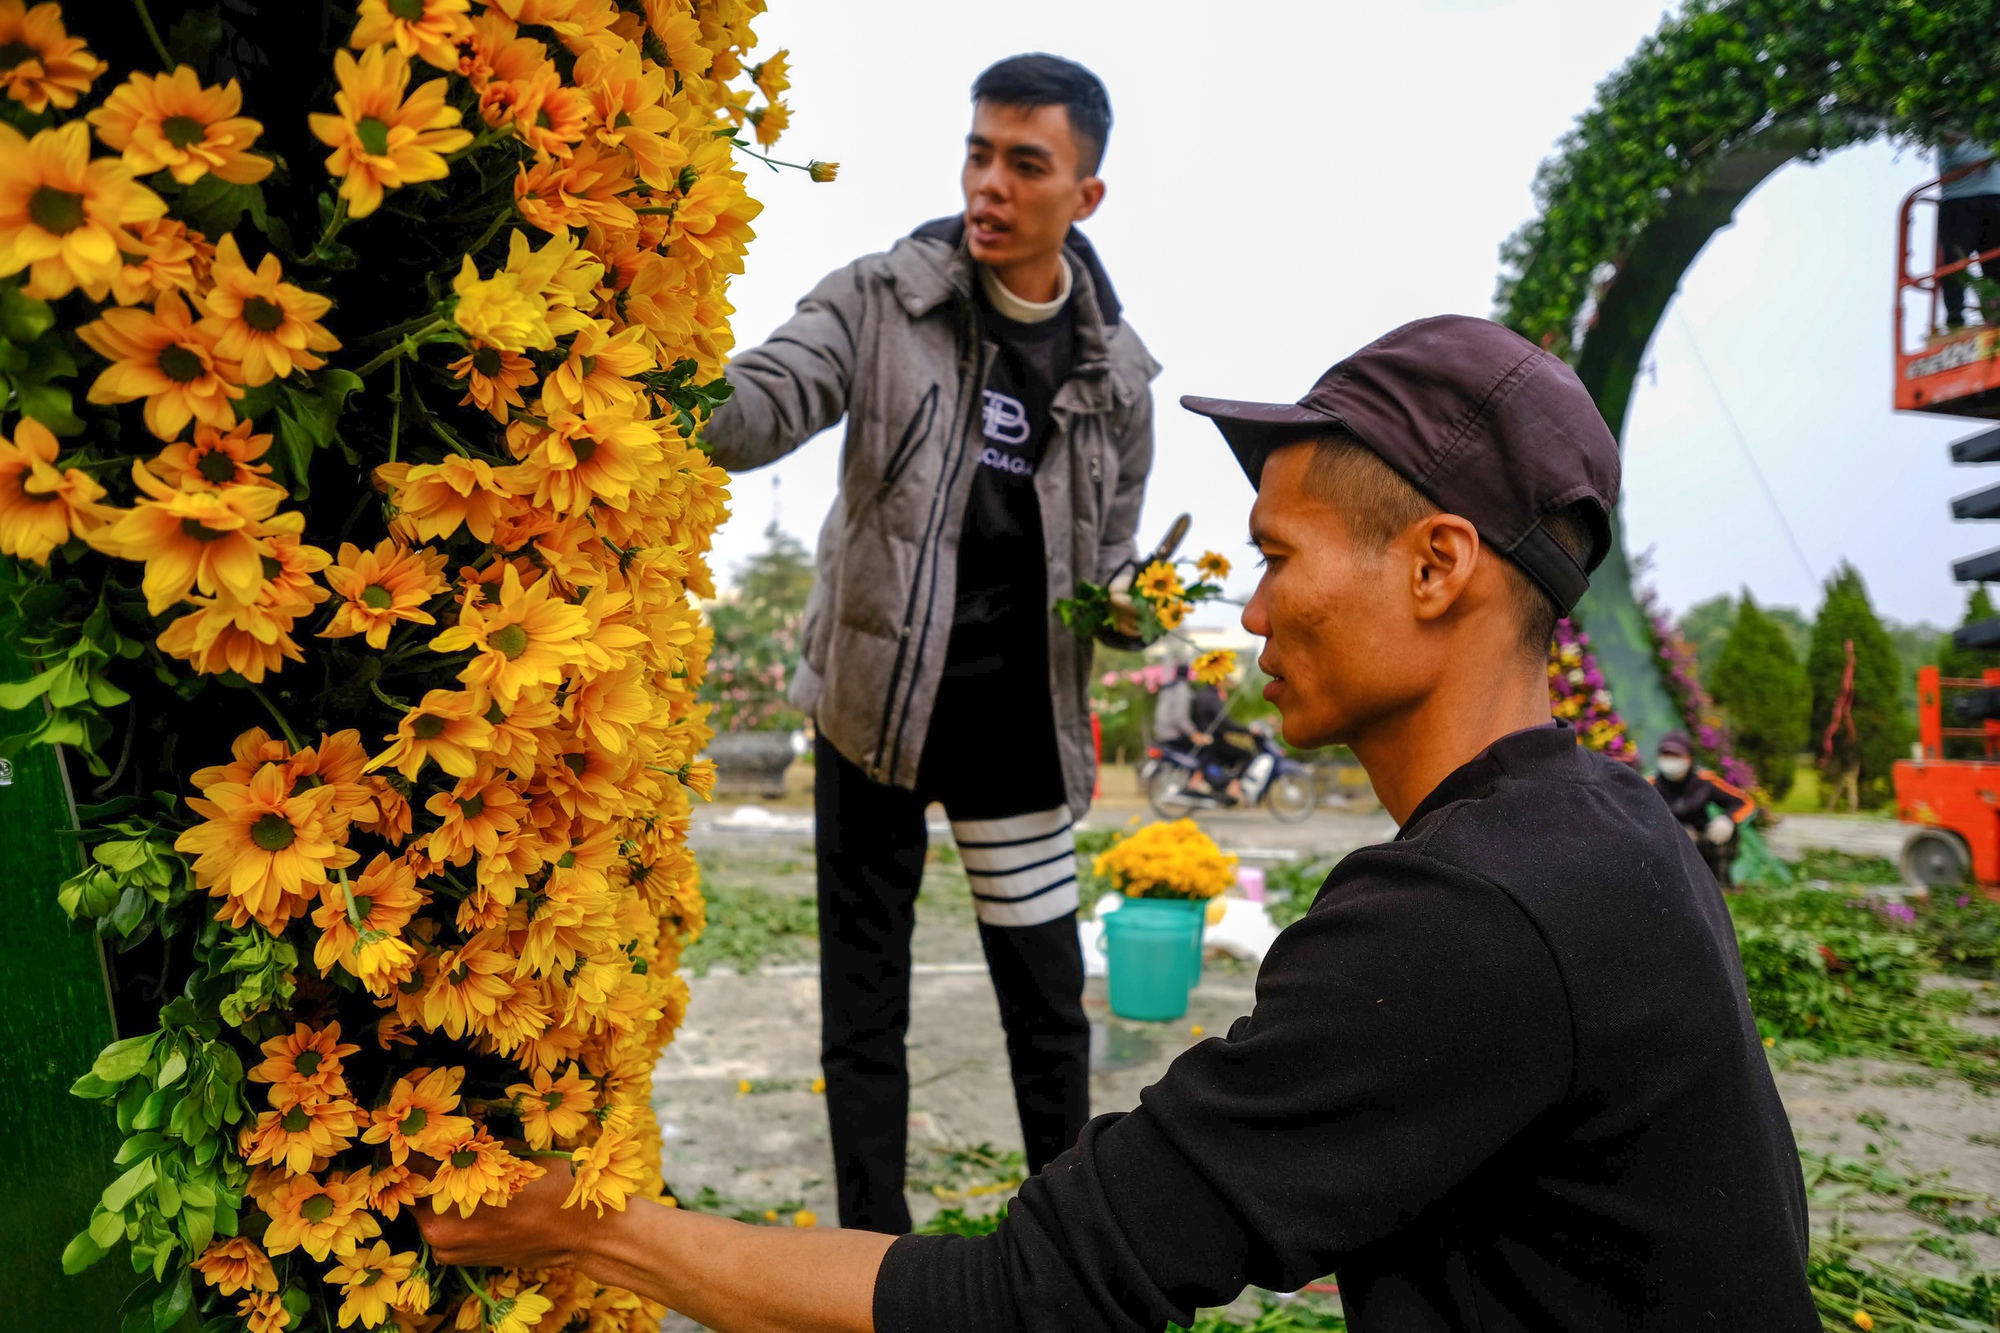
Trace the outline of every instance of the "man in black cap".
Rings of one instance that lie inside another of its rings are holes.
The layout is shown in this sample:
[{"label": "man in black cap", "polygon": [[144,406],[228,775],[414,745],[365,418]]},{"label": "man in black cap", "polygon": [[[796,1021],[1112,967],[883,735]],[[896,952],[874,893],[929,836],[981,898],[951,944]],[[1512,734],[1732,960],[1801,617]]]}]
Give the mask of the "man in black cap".
[{"label": "man in black cap", "polygon": [[1739,828],[1755,814],[1755,803],[1748,794],[1707,769],[1695,768],[1692,743],[1684,731],[1669,732],[1658,745],[1654,785],[1669,809],[1696,844],[1703,859],[1721,887],[1731,887],[1731,867],[1737,854]]},{"label": "man in black cap", "polygon": [[1550,717],[1544,658],[1553,618],[1571,607],[1606,548],[1619,471],[1616,443],[1566,365],[1493,323],[1449,316],[1405,326],[1337,365],[1295,406],[1183,400],[1217,422],[1259,492],[1250,525],[1266,569],[1245,614],[1293,745],[1350,744],[1401,829],[1394,841],[1350,854],[1265,959],[1252,1014],[1183,1054],[1131,1112],[1092,1120],[1076,1147],[1024,1184],[999,1230],[982,1238],[783,1233],[641,1204],[598,1222],[555,1210],[568,1184],[554,1171],[505,1209],[421,1220],[442,1262],[568,1265],[667,1302],[718,1330],[1142,1333],[1233,1298],[1247,1283],[1286,1290],[1333,1271],[1354,1330],[1732,1329],[1804,1333],[1821,1327],[1806,1285],[1807,1214],[1796,1150],[1752,1021],[1728,914],[1699,856],[1642,777],[1587,750]]}]

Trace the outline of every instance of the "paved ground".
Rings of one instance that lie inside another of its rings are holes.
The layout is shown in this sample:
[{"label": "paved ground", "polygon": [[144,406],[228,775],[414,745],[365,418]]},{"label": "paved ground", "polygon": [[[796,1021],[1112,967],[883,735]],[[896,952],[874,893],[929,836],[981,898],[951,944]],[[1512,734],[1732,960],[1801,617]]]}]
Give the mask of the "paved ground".
[{"label": "paved ground", "polygon": [[[768,967],[746,978],[719,969],[695,979],[687,1022],[655,1073],[655,1101],[667,1139],[665,1168],[672,1187],[690,1201],[710,1190],[709,1205],[786,1222],[802,1207],[831,1223],[834,1215],[823,1100],[811,1090],[817,1074],[817,968],[808,961]],[[948,1206],[983,1212],[1006,1198],[1019,1143],[995,1002],[980,955],[962,875],[941,855],[931,867],[920,903],[911,1059],[912,1208],[919,1221]],[[1901,1067],[1854,1063],[1780,1070],[1779,1083],[1803,1147],[1862,1156],[1869,1147],[1900,1169],[1950,1169],[1963,1187],[2000,1194],[2000,1101]],[[1250,1010],[1255,974],[1246,964],[1212,961],[1183,1021],[1171,1024],[1128,1023],[1107,1012],[1102,981],[1091,981],[1086,997],[1095,1032],[1091,1105],[1098,1112],[1129,1108],[1182,1050]],[[698,818],[692,838],[714,883],[809,895],[813,884],[810,804],[796,799],[743,810],[722,802]],[[1393,835],[1395,825],[1378,809],[1323,810],[1302,825],[1282,825],[1259,811],[1206,816],[1202,821],[1219,841],[1251,862],[1331,857]],[[1812,845],[1893,857],[1899,833],[1885,821],[1795,816],[1772,839],[1784,855]],[[1151,817],[1130,787],[1114,782],[1089,819],[1100,828]],[[1990,1262],[2000,1257],[2000,1240],[1974,1235],[1972,1248]],[[1896,1213],[1868,1223],[1886,1235],[1914,1222]],[[669,1332],[696,1327],[675,1317]],[[949,843],[939,820],[933,843]]]}]

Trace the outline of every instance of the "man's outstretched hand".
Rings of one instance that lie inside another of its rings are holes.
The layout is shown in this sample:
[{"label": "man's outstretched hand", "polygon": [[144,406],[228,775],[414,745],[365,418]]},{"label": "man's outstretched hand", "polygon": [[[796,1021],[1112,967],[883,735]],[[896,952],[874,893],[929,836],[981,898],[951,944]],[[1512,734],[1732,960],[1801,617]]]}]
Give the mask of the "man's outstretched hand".
[{"label": "man's outstretched hand", "polygon": [[545,1175],[531,1182],[504,1207],[477,1207],[470,1217],[432,1211],[427,1200],[418,1201],[419,1227],[439,1262],[450,1265],[525,1268],[566,1267],[666,1305],[721,1333],[871,1333],[875,1277],[893,1238],[868,1232],[799,1230],[757,1227],[633,1198],[622,1211],[562,1207],[573,1185],[568,1162],[544,1157]]},{"label": "man's outstretched hand", "polygon": [[588,1256],[591,1238],[602,1225],[592,1209],[563,1209],[562,1204],[572,1187],[572,1174],[566,1160],[538,1158],[546,1173],[523,1188],[505,1207],[478,1206],[469,1217],[461,1217],[456,1209],[435,1213],[427,1200],[419,1200],[415,1209],[421,1231],[439,1261],[447,1265],[522,1268],[570,1267],[589,1272]]}]

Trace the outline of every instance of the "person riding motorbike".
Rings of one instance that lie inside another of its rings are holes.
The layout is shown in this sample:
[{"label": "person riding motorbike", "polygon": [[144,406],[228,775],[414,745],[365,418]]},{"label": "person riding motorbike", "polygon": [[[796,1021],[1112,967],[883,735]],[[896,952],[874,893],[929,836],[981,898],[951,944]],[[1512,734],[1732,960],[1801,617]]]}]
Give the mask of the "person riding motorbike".
[{"label": "person riding motorbike", "polygon": [[1694,768],[1692,744],[1684,732],[1670,732],[1660,743],[1656,765],[1657,774],[1652,783],[1699,849],[1704,860],[1720,885],[1726,888],[1731,885],[1731,868],[1737,853],[1740,827],[1757,813],[1754,798],[1710,770]]}]

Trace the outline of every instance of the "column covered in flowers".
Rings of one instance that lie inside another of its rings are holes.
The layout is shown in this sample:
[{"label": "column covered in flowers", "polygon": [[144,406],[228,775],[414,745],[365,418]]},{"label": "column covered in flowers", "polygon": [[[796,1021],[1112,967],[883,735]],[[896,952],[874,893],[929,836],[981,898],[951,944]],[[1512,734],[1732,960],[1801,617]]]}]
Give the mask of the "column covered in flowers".
[{"label": "column covered in flowers", "polygon": [[411,1210],[499,1206],[558,1157],[575,1173],[569,1205],[597,1211],[664,1194],[649,1078],[688,1001],[677,958],[704,921],[696,868],[684,845],[691,800],[709,787],[707,706],[695,701],[710,643],[692,599],[713,595],[705,559],[728,492],[698,439],[731,347],[727,293],[758,214],[736,159],[771,144],[787,122],[785,55],[746,65],[760,0],[413,0],[205,6],[156,0],[129,14],[0,0],[0,554],[0,628],[35,667],[30,679],[0,683],[0,707],[40,709],[41,724],[14,744],[61,744],[78,794],[89,864],[51,896],[111,945],[121,1031],[74,1087],[129,1135],[63,1260],[74,1271],[119,1250],[147,1280],[124,1327],[371,1328],[652,1329],[662,1311],[570,1272],[441,1271],[421,1244]]},{"label": "column covered in flowers", "polygon": [[1637,764],[1640,758],[1589,647],[1589,636],[1568,617],[1558,620],[1551,643],[1548,671],[1553,716],[1575,727],[1581,744],[1623,762]]}]

